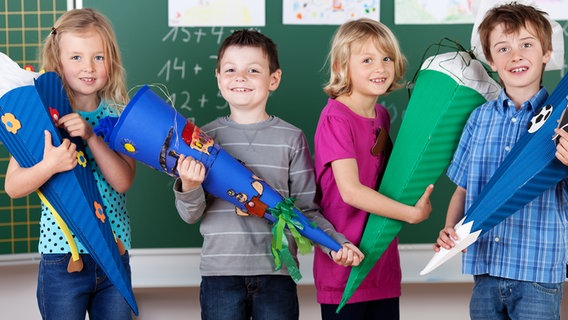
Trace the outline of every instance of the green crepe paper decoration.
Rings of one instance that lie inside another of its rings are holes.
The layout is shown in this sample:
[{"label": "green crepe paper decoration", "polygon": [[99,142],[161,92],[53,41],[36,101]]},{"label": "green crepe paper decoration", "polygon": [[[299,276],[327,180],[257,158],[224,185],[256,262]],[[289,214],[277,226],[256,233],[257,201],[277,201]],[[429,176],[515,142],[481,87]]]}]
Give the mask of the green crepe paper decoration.
[{"label": "green crepe paper decoration", "polygon": [[[482,64],[465,52],[460,51],[437,55],[426,60],[417,76],[413,91],[380,186],[378,191],[382,194],[407,205],[414,205],[422,195],[428,185],[435,183],[450,161],[457,146],[464,125],[471,111],[485,102],[496,98],[500,90],[499,86],[487,73]],[[366,257],[360,265],[352,269],[337,312],[345,305],[404,225],[403,221],[370,214],[359,247]]]},{"label": "green crepe paper decoration", "polygon": [[[299,233],[297,229],[304,229],[303,225],[296,219],[297,215],[294,210],[294,199],[286,198],[275,205],[274,209],[268,209],[273,216],[277,219],[272,228],[273,239],[271,246],[271,250],[275,263],[275,270],[280,270],[282,266],[282,261],[286,264],[289,274],[296,283],[302,278],[299,268],[290,251],[288,245],[288,240],[285,234],[285,228],[288,228],[296,242],[298,249],[301,254],[305,254],[311,252],[312,244],[310,240]],[[315,223],[311,222],[315,227]]]}]

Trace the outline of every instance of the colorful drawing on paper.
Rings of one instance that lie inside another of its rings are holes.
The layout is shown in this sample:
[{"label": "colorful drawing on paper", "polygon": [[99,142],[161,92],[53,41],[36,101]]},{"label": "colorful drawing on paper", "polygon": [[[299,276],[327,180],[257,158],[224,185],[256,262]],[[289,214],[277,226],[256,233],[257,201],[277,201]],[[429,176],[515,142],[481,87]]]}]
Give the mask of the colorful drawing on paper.
[{"label": "colorful drawing on paper", "polygon": [[365,17],[380,21],[380,0],[283,0],[283,24],[330,25],[339,25],[349,20]]},{"label": "colorful drawing on paper", "polygon": [[171,27],[185,27],[214,26],[265,26],[265,0],[168,0],[168,25]]},{"label": "colorful drawing on paper", "polygon": [[[395,24],[467,24],[474,23],[476,8],[480,6],[480,2],[491,2],[491,0],[438,0],[434,1],[424,0],[395,0]],[[553,20],[568,20],[568,0],[535,0],[534,3],[538,8],[548,13]]]},{"label": "colorful drawing on paper", "polygon": [[428,0],[395,0],[395,24],[454,24],[473,23],[474,16],[471,10],[471,0],[438,0],[434,1]]}]

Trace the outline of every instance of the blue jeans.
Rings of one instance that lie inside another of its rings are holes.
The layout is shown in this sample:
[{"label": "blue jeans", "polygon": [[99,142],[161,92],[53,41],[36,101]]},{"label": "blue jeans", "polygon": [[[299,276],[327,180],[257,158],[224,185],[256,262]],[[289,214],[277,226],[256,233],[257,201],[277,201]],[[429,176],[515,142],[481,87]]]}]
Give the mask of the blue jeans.
[{"label": "blue jeans", "polygon": [[[71,254],[43,254],[39,265],[37,295],[38,305],[43,319],[65,320],[84,320],[88,311],[90,320],[115,320],[132,319],[132,312],[130,306],[106,276],[89,254],[81,255],[84,265],[82,271],[70,273],[66,270]],[[122,261],[130,278],[129,256],[127,251],[122,257]]]},{"label": "blue jeans", "polygon": [[528,320],[555,320],[560,319],[560,308],[562,296],[562,283],[539,283],[515,280],[493,277],[486,275],[474,276],[474,285],[470,305],[470,315],[471,319],[476,320],[487,319],[487,320],[510,319],[515,320],[519,319]]},{"label": "blue jeans", "polygon": [[201,314],[202,320],[246,320],[250,319],[259,320],[295,320],[299,318],[299,308],[296,285],[290,276],[272,275],[262,275],[258,276],[203,276],[200,291]]}]

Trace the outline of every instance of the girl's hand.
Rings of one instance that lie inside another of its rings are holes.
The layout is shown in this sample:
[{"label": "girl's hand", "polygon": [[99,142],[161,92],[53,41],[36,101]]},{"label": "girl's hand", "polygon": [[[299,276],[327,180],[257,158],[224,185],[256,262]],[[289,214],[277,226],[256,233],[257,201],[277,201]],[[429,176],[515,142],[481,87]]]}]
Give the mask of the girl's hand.
[{"label": "girl's hand", "polygon": [[181,191],[186,192],[194,189],[200,186],[204,180],[206,171],[202,163],[196,160],[191,157],[185,157],[184,155],[180,155],[176,167],[177,171],[182,183],[181,186]]},{"label": "girl's hand", "polygon": [[568,133],[564,129],[560,129],[556,128],[555,131],[559,138],[559,141],[556,148],[556,155],[555,153],[556,158],[560,161],[565,165],[568,165]]},{"label": "girl's hand", "polygon": [[63,140],[60,146],[56,147],[52,145],[52,137],[50,131],[44,130],[45,136],[44,153],[42,162],[53,174],[70,170],[74,168],[77,164],[77,156],[76,145],[68,139]]},{"label": "girl's hand", "polygon": [[64,116],[60,118],[58,122],[58,126],[64,128],[68,132],[71,137],[80,137],[86,142],[92,137],[96,137],[94,133],[91,125],[77,113],[73,112]]},{"label": "girl's hand", "polygon": [[429,198],[433,191],[434,186],[429,184],[425,191],[421,197],[417,202],[414,207],[416,212],[412,215],[410,220],[406,221],[411,224],[415,224],[426,220],[429,216],[432,210],[432,206]]},{"label": "girl's hand", "polygon": [[331,255],[333,259],[338,265],[347,266],[358,266],[364,258],[364,254],[354,245],[351,243],[344,243],[339,251],[335,252],[332,250]]}]

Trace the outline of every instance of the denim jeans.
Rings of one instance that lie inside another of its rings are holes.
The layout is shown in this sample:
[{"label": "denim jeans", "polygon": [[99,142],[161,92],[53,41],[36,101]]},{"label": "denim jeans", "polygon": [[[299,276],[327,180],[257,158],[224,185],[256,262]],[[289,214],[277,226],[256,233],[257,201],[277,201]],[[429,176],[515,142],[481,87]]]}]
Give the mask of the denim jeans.
[{"label": "denim jeans", "polygon": [[493,277],[486,275],[474,276],[474,284],[470,306],[470,315],[471,319],[476,320],[487,319],[487,320],[510,319],[515,320],[519,319],[528,320],[556,320],[560,319],[560,307],[562,296],[562,283],[539,283],[515,280]]},{"label": "denim jeans", "polygon": [[296,285],[290,276],[270,275],[261,275],[257,276],[203,276],[200,291],[201,315],[203,320],[246,320],[250,319],[259,320],[295,320],[299,318],[299,308]]},{"label": "denim jeans", "polygon": [[[90,320],[115,320],[132,319],[132,313],[131,309],[126,301],[106,276],[89,254],[81,255],[84,267],[82,271],[70,273],[66,270],[71,254],[43,254],[39,265],[37,295],[38,305],[43,319],[52,320],[84,320],[88,311]],[[130,278],[129,254],[125,253],[122,257],[122,261]]]}]

